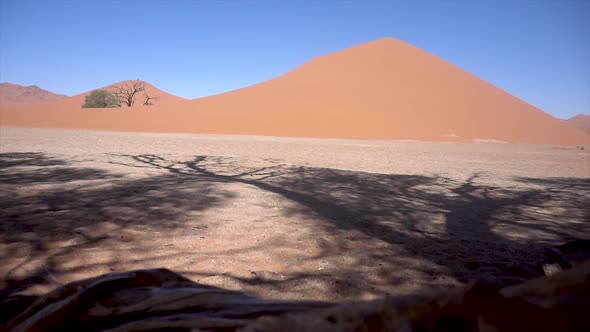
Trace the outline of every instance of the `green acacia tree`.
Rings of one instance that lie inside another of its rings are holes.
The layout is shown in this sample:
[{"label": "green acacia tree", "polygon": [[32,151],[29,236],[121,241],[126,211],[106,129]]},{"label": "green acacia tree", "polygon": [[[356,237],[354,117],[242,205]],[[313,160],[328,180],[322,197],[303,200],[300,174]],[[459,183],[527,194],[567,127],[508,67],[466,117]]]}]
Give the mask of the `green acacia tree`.
[{"label": "green acacia tree", "polygon": [[81,106],[84,108],[112,108],[121,106],[119,102],[116,97],[110,92],[106,90],[93,90],[90,94],[85,97],[85,103]]}]

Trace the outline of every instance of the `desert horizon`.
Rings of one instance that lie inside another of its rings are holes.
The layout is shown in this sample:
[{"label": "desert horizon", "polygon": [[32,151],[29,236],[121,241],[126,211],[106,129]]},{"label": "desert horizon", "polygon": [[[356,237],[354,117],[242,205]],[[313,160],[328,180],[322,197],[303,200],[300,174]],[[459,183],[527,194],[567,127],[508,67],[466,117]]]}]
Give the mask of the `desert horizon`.
[{"label": "desert horizon", "polygon": [[[149,108],[134,105],[132,113],[129,109],[83,109],[84,99],[90,92],[44,103],[23,101],[13,102],[6,98],[1,104],[0,125],[7,126],[69,128],[124,131],[264,135],[270,136],[334,138],[474,142],[487,141],[519,143],[577,145],[590,145],[590,134],[575,125],[560,120],[538,109],[461,69],[433,55],[393,38],[382,38],[312,59],[290,71],[273,79],[216,95],[193,99],[186,99],[169,94],[146,82],[146,91],[157,98]],[[105,90],[131,81],[124,81],[99,88]]]}]

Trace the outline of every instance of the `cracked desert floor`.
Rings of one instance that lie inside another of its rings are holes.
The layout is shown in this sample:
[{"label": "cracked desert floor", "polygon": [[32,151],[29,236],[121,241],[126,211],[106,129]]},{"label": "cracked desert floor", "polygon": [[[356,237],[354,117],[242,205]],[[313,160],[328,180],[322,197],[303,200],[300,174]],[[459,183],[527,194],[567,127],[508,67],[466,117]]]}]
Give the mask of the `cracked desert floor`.
[{"label": "cracked desert floor", "polygon": [[542,274],[543,247],[590,236],[590,151],[577,148],[546,145],[312,139],[245,136],[135,133],[1,127],[0,138],[0,288],[27,277],[40,283],[27,291],[41,291],[69,281],[115,271],[165,266],[201,283],[246,291],[263,297],[295,299],[350,300],[374,298],[384,294],[401,295],[480,280],[503,284],[513,284]]}]

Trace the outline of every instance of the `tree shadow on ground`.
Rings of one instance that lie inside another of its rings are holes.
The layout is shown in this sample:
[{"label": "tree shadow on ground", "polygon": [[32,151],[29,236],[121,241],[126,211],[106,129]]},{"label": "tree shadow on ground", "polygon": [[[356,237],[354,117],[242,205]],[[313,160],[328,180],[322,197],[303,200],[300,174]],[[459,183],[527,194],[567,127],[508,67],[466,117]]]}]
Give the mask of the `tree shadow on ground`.
[{"label": "tree shadow on ground", "polygon": [[[101,244],[110,243],[115,247],[119,243],[130,245],[131,240],[121,235],[127,230],[140,230],[148,237],[152,232],[169,232],[182,227],[187,215],[198,213],[223,204],[233,196],[230,192],[219,190],[214,182],[196,178],[186,179],[170,174],[137,178],[130,178],[100,169],[78,167],[66,161],[40,153],[2,153],[0,159],[0,255],[4,267],[9,259],[21,260],[19,264],[4,273],[1,288],[8,287],[22,275],[28,276],[28,281],[47,281],[45,276],[67,272],[60,258],[80,250],[91,250]],[[148,253],[158,248],[143,247],[136,250]]]},{"label": "tree shadow on ground", "polygon": [[[227,277],[253,287],[265,287],[279,291],[296,290],[302,283],[327,282],[331,292],[349,297],[364,293],[395,293],[395,289],[410,285],[442,287],[478,279],[507,286],[542,274],[542,247],[589,236],[590,178],[515,178],[510,186],[485,185],[485,174],[472,174],[465,182],[446,177],[379,174],[323,168],[287,165],[275,163],[260,167],[243,166],[236,158],[199,156],[187,161],[178,161],[155,155],[118,155],[117,166],[156,169],[160,175],[131,179],[96,169],[76,168],[63,161],[40,154],[2,154],[0,158],[2,185],[23,186],[44,184],[49,187],[34,191],[4,192],[0,195],[1,243],[6,244],[4,255],[23,255],[22,244],[31,249],[25,253],[32,259],[46,251],[45,245],[56,237],[70,238],[75,234],[80,240],[61,250],[77,250],[104,241],[119,241],[115,234],[123,228],[142,227],[146,230],[171,231],[178,227],[183,215],[222,205],[236,194],[224,189],[224,185],[241,184],[279,196],[285,203],[281,210],[282,216],[302,225],[314,224],[318,231],[314,240],[322,252],[312,259],[327,261],[326,267],[316,271],[304,271],[282,275],[264,272],[250,279],[227,273]],[[106,220],[117,226],[116,230],[94,236],[84,232],[86,227]],[[45,259],[45,266],[55,270],[62,268],[49,257]],[[310,292],[307,286],[300,289]]]},{"label": "tree shadow on ground", "polygon": [[[152,167],[185,176],[203,176],[213,181],[245,184],[276,194],[292,203],[283,209],[284,216],[302,218],[319,222],[324,231],[318,234],[318,245],[323,246],[322,257],[327,258],[343,255],[353,256],[359,269],[334,267],[317,273],[293,275],[278,280],[271,278],[240,279],[245,283],[266,283],[271,286],[281,288],[281,284],[293,285],[294,279],[332,277],[335,281],[333,292],[350,292],[374,289],[369,279],[377,279],[393,286],[408,282],[441,284],[482,280],[502,285],[509,285],[542,275],[543,247],[590,236],[589,210],[590,202],[590,179],[580,178],[513,179],[513,185],[506,187],[484,184],[481,174],[473,174],[465,181],[442,177],[378,174],[312,167],[276,165],[255,169],[245,168],[230,158],[199,156],[188,162],[177,162],[153,155],[127,156],[132,162],[128,166]],[[405,268],[419,271],[422,275],[402,273]],[[415,259],[425,261],[430,264],[411,263]]]}]

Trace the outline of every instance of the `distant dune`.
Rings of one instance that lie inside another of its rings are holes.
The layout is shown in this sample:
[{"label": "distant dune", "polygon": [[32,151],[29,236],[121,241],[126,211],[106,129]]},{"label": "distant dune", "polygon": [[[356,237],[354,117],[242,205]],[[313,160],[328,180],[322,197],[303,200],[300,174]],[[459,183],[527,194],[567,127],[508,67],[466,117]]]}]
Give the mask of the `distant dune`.
[{"label": "distant dune", "polygon": [[579,114],[567,120],[569,123],[581,129],[587,133],[590,134],[590,115],[584,114]]},{"label": "distant dune", "polygon": [[0,83],[0,105],[7,103],[42,103],[62,100],[68,97],[68,96],[60,94],[56,94],[33,85],[29,86],[25,86],[9,83]]},{"label": "distant dune", "polygon": [[373,139],[398,139],[471,142],[476,141],[533,143],[570,145],[590,144],[590,135],[575,127],[544,112],[443,60],[403,42],[390,38],[384,38],[316,58],[277,78],[241,89],[199,99],[185,100],[157,90],[161,97],[157,106],[104,110],[80,110],[83,94],[55,102],[25,107],[1,109],[0,125],[79,128],[137,131],[246,134],[303,137]]},{"label": "distant dune", "polygon": [[[80,111],[85,101],[85,97],[90,94],[90,91],[70,97],[64,96],[64,98],[49,100],[41,105],[30,105],[30,103],[19,103],[16,108],[23,110],[27,110],[62,111],[71,111],[73,110]],[[172,95],[159,89],[152,85],[146,82],[145,85],[145,91],[150,97],[157,98],[153,101],[155,105],[165,105],[174,104],[182,101],[186,101],[186,99]],[[97,88],[98,89],[110,89],[116,85],[123,85],[132,81],[123,81]],[[137,96],[137,100],[143,100],[144,92],[140,92]],[[59,114],[52,113],[52,116],[59,116]]]}]

